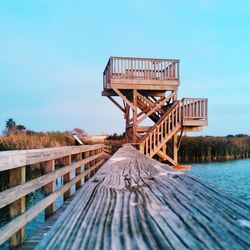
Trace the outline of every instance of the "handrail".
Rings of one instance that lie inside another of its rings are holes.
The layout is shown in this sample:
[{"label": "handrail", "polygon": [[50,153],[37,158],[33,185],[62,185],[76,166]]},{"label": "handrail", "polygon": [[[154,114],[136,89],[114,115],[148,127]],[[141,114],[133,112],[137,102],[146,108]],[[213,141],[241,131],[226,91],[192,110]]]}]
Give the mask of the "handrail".
[{"label": "handrail", "polygon": [[208,115],[208,99],[204,98],[183,98],[181,102],[183,117],[183,119],[207,119]]},{"label": "handrail", "polygon": [[167,140],[171,138],[171,137],[176,131],[177,130],[178,131],[181,125],[181,118],[180,101],[176,101],[173,105],[165,114],[147,133],[143,138],[141,142],[140,150],[146,155],[150,156],[151,157],[160,149],[162,145],[166,143]]},{"label": "handrail", "polygon": [[207,98],[184,98],[180,101],[176,101],[166,113],[159,119],[155,125],[151,127],[144,137],[140,141],[141,145],[140,148],[143,153],[151,157],[159,150],[161,146],[165,144],[172,136],[174,134],[183,126],[183,120],[207,120]]},{"label": "handrail", "polygon": [[107,83],[110,83],[111,79],[131,79],[152,80],[179,80],[179,60],[171,59],[163,59],[143,58],[121,57],[110,57],[108,62],[103,73],[103,82],[105,88]]},{"label": "handrail", "polygon": [[[10,239],[10,247],[13,247],[25,241],[25,225],[31,220],[44,210],[46,218],[55,212],[55,203],[58,197],[64,195],[64,202],[71,194],[72,186],[78,189],[83,185],[83,181],[87,181],[90,177],[94,175],[104,162],[104,145],[100,144],[94,145],[87,145],[40,149],[28,150],[20,150],[0,152],[0,172],[9,170],[10,187],[0,193],[0,209],[9,205],[10,216],[12,220],[0,228],[0,245],[4,243],[6,240]],[[32,207],[25,211],[25,196],[41,188],[44,188],[45,195],[44,199]],[[25,174],[26,168],[33,164],[42,164],[45,174],[39,177],[26,182]],[[57,190],[55,190],[55,182],[58,177],[63,177],[63,185]],[[60,167],[55,169],[55,161],[60,162]],[[74,177],[72,177],[72,172]]]}]

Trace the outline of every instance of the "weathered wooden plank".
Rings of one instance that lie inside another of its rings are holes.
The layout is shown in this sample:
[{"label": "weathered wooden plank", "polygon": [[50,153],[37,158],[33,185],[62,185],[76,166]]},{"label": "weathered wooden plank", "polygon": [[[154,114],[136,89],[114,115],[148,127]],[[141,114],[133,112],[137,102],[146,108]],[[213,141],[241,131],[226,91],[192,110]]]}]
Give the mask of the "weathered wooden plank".
[{"label": "weathered wooden plank", "polygon": [[36,149],[28,150],[22,150],[6,151],[0,152],[0,171],[8,170],[19,167],[38,163],[47,161],[64,157],[70,155],[85,152],[103,147],[103,145],[101,144],[97,144],[93,145],[70,146],[63,147],[53,148]]},{"label": "weathered wooden plank", "polygon": [[185,173],[176,171],[156,161],[145,156],[127,144],[105,163],[101,170],[84,185],[76,197],[36,248],[39,249],[149,249],[250,249],[250,229],[249,225],[250,215],[250,206],[229,196],[194,177]]}]

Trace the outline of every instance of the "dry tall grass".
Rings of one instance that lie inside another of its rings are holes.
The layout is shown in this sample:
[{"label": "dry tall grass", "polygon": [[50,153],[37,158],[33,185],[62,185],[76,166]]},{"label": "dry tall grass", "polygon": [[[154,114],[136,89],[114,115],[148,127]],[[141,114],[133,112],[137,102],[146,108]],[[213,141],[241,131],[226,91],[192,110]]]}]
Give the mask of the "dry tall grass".
[{"label": "dry tall grass", "polygon": [[65,133],[59,132],[53,132],[39,133],[29,134],[25,132],[20,132],[2,136],[0,136],[0,151],[9,150],[14,150],[19,149],[17,150],[26,149],[33,149],[51,147],[65,146],[70,145],[74,145],[74,138],[69,133],[63,132]]}]

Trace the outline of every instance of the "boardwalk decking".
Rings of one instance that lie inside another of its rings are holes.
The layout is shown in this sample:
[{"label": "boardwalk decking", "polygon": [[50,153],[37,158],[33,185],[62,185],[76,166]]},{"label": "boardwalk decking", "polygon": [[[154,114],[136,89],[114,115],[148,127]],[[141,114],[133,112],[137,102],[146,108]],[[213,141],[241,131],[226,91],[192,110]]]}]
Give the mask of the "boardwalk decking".
[{"label": "boardwalk decking", "polygon": [[86,183],[39,244],[35,249],[250,249],[250,206],[247,205],[204,183],[198,179],[188,174],[172,170],[166,166],[142,154],[131,146],[127,145],[117,151],[115,155]]}]

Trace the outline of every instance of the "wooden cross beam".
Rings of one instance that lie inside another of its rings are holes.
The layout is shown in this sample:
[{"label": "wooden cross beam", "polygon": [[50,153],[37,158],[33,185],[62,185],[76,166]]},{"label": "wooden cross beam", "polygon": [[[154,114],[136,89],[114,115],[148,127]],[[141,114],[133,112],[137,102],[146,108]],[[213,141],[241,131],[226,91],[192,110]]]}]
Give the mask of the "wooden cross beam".
[{"label": "wooden cross beam", "polygon": [[164,152],[161,150],[159,150],[156,154],[165,161],[166,161],[170,162],[173,166],[175,166],[179,164],[176,162],[169,156]]},{"label": "wooden cross beam", "polygon": [[156,104],[157,105],[153,108],[146,114],[141,118],[138,120],[137,124],[141,123],[143,121],[153,113],[157,110],[168,100],[168,97],[164,97],[166,98],[163,98],[163,100]]},{"label": "wooden cross beam", "polygon": [[122,107],[115,99],[112,98],[114,97],[108,96],[107,96],[120,110],[124,113],[125,113],[125,109],[123,108]]},{"label": "wooden cross beam", "polygon": [[[144,96],[142,96],[142,95],[138,93],[138,97],[142,99],[143,101],[147,103],[149,107],[154,108],[157,104],[158,102],[159,104],[160,100],[161,100],[165,97],[161,97],[158,101],[157,99],[155,103],[150,100]],[[160,108],[159,107],[159,111],[162,113],[164,113],[164,110]]]},{"label": "wooden cross beam", "polygon": [[114,87],[111,88],[116,92],[117,95],[121,97],[123,101],[131,107],[131,110],[132,108],[135,112],[136,111],[136,107],[133,105],[134,104],[130,102],[126,97],[127,96],[124,96],[121,92],[121,91]]}]

